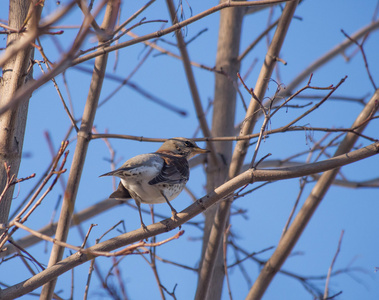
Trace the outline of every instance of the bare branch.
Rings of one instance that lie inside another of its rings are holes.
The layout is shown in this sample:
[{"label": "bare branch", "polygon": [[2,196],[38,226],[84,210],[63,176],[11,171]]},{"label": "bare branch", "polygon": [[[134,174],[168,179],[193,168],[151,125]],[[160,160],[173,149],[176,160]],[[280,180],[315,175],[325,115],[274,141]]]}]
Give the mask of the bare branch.
[{"label": "bare branch", "polygon": [[332,298],[329,298],[329,283],[333,268],[336,260],[340,251],[342,240],[344,233],[343,229],[342,231],[339,240],[337,249],[330,266],[328,272],[325,285],[324,295],[323,300],[330,299]]},{"label": "bare branch", "polygon": [[[273,278],[290,253],[318,206],[322,200],[337,174],[339,170],[339,166],[335,169],[325,172],[320,178],[312,190],[301,209],[286,233],[280,241],[274,253],[261,272],[253,286],[250,290],[247,299],[256,299],[262,296]],[[363,109],[356,119],[352,126],[353,128],[367,119],[372,113],[373,109],[378,109],[377,105],[379,94],[379,90],[377,90],[371,99]],[[337,149],[334,158],[342,155],[350,150],[354,145],[358,137],[352,133],[348,133]],[[361,126],[357,131],[362,132],[365,126]]]},{"label": "bare branch", "polygon": [[[249,170],[239,175],[217,188],[212,192],[199,199],[193,204],[181,212],[177,214],[177,219],[170,218],[151,225],[147,226],[147,231],[141,228],[131,232],[126,233],[91,247],[86,250],[87,252],[80,255],[73,255],[48,268],[29,279],[6,289],[0,290],[0,298],[6,300],[21,296],[31,291],[71,269],[93,258],[93,256],[86,253],[97,253],[94,251],[110,251],[171,230],[186,222],[225,197],[229,195],[238,188],[244,185],[252,182],[278,180],[298,177],[321,172],[332,169],[337,168],[350,163],[361,160],[379,153],[379,142],[355,151],[334,157],[325,161],[309,164],[297,167],[272,170]],[[121,255],[125,254],[126,249],[116,252]]]}]

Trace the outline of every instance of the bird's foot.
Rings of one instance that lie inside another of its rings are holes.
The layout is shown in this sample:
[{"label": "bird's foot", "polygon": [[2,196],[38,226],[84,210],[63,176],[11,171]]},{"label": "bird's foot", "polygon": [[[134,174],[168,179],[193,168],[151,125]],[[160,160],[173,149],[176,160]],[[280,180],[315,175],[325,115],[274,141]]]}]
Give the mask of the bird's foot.
[{"label": "bird's foot", "polygon": [[148,230],[146,226],[143,222],[141,222],[141,226],[144,231],[148,232]]},{"label": "bird's foot", "polygon": [[[172,211],[172,219],[175,221],[179,219],[177,216],[177,211],[174,209],[172,209],[171,213]],[[179,231],[181,229],[181,225],[179,225]]]}]

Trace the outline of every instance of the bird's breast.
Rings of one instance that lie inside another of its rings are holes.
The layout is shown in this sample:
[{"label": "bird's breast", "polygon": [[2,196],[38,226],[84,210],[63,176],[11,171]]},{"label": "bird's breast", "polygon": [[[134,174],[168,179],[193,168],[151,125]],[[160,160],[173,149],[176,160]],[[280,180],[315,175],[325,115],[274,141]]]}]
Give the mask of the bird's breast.
[{"label": "bird's breast", "polygon": [[153,204],[158,203],[162,203],[166,202],[165,198],[162,195],[163,192],[166,198],[170,201],[177,197],[183,189],[185,185],[183,184],[172,184],[162,183],[154,185],[151,185],[145,182],[137,182],[139,181],[132,182],[121,179],[121,181],[125,188],[129,191],[131,195],[134,199],[143,203]]}]

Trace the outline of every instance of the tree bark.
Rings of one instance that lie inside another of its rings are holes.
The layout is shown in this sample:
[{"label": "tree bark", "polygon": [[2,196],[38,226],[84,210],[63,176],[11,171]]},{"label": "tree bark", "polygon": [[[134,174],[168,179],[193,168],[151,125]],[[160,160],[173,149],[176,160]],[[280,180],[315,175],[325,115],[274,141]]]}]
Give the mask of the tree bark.
[{"label": "tree bark", "polygon": [[94,254],[90,251],[103,251],[108,252],[169,231],[183,224],[201,213],[237,189],[253,182],[273,181],[300,177],[322,172],[343,166],[379,154],[379,141],[360,149],[326,160],[313,163],[308,163],[298,166],[285,168],[266,170],[258,170],[250,169],[230,180],[226,183],[218,187],[210,193],[204,196],[178,214],[178,219],[176,220],[169,218],[148,226],[148,232],[141,228],[120,235],[85,249],[85,252],[76,252],[69,257],[46,269],[24,281],[7,288],[0,290],[0,299],[4,300],[16,298],[34,290],[47,282],[76,267],[94,258]]},{"label": "tree bark", "polygon": [[[0,117],[0,191],[3,191],[7,183],[7,173],[4,164],[11,168],[11,174],[17,176],[21,160],[22,151],[27,117],[29,100],[31,95],[27,95],[19,104],[14,106],[3,113]],[[11,101],[14,94],[32,79],[32,68],[29,69],[34,55],[34,48],[29,45],[10,58],[3,66],[3,74],[0,91],[0,106],[2,107]],[[33,2],[22,0],[10,0],[9,5],[9,26],[14,29],[18,30],[22,28],[29,12],[30,16],[25,26],[25,30],[19,33],[13,32],[8,35],[7,42],[7,49],[11,51],[13,43],[18,40],[25,39],[36,30],[42,9],[41,5],[36,6]],[[14,189],[14,185],[12,185],[5,194],[0,203],[0,224],[7,224]]]},{"label": "tree bark", "polygon": [[[92,77],[86,104],[84,111],[80,128],[77,137],[77,142],[66,188],[60,216],[55,237],[57,240],[66,242],[74,209],[78,189],[90,139],[90,137],[99,99],[108,57],[108,53],[96,58]],[[104,19],[101,27],[107,32],[113,32],[113,28],[116,22],[119,5],[119,1],[115,0],[110,0],[107,4]],[[64,252],[64,247],[54,244],[51,253],[48,266],[52,266],[61,260]],[[56,282],[56,278],[43,286],[40,299],[51,299],[53,295]]]},{"label": "tree bark", "polygon": [[[311,218],[324,197],[340,169],[340,167],[324,172],[313,188],[293,222],[278,244],[274,253],[266,263],[248,294],[245,300],[257,300],[261,298],[274,277],[290,254]],[[359,126],[355,131],[361,133],[369,122],[367,122],[376,112],[378,109],[379,90],[376,91],[373,96],[363,109],[350,128],[355,128]],[[349,131],[335,152],[334,157],[347,153],[352,149],[359,136]]]},{"label": "tree bark", "polygon": [[[237,72],[239,71],[240,65],[237,59],[239,53],[242,22],[245,8],[232,8],[223,10],[220,12],[220,20],[216,62],[216,69],[224,72],[227,76],[215,72],[215,80],[214,105],[212,120],[212,136],[233,136],[235,120],[236,92],[234,84],[237,80]],[[220,299],[222,291],[224,276],[223,253],[220,249],[221,244],[210,238],[211,229],[214,224],[214,220],[215,214],[219,205],[215,205],[205,212],[205,228],[204,232],[201,265],[198,280],[198,286],[196,294],[196,299]],[[220,159],[216,162],[211,160],[208,161],[207,182],[207,192],[213,191],[217,187],[221,185],[227,180],[228,168],[231,160],[232,150],[232,142],[219,142],[214,144],[215,150]],[[219,253],[215,256],[209,254],[211,253]],[[212,289],[208,288],[212,285]]]},{"label": "tree bark", "polygon": [[[199,283],[198,289],[196,295],[196,299],[220,299],[222,290],[222,284],[224,276],[224,269],[222,266],[222,251],[219,251],[224,231],[229,219],[229,213],[232,200],[228,198],[219,204],[216,212],[212,218],[212,223],[206,222],[205,242],[206,248],[203,252],[202,266],[200,270]],[[286,4],[264,61],[254,90],[258,99],[263,99],[274,68],[294,13],[299,1],[293,1]],[[218,171],[219,176],[225,175],[229,178],[233,178],[239,174],[249,146],[249,140],[238,141],[232,155],[228,174]],[[240,134],[241,136],[251,134],[257,120],[256,113],[260,107],[255,99],[252,98],[246,114]],[[213,295],[207,295],[207,288]],[[226,27],[230,28],[232,24],[228,23]],[[209,233],[209,240],[206,239]],[[208,289],[211,285],[212,289]]]}]

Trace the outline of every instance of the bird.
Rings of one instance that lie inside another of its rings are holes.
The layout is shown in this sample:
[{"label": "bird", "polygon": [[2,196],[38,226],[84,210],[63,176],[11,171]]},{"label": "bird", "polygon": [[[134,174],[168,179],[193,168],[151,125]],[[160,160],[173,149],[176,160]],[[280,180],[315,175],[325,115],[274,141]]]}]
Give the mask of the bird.
[{"label": "bird", "polygon": [[119,168],[113,171],[100,175],[100,177],[107,176],[115,176],[120,178],[120,182],[117,190],[110,195],[109,198],[132,198],[134,199],[138,209],[142,228],[147,230],[143,220],[140,207],[142,203],[154,204],[166,202],[170,207],[173,217],[176,218],[176,211],[170,202],[180,194],[189,179],[189,167],[188,160],[195,155],[209,152],[209,150],[200,148],[193,140],[181,137],[167,139],[156,152],[138,155],[128,160]]}]

